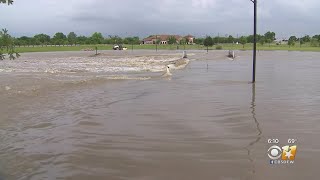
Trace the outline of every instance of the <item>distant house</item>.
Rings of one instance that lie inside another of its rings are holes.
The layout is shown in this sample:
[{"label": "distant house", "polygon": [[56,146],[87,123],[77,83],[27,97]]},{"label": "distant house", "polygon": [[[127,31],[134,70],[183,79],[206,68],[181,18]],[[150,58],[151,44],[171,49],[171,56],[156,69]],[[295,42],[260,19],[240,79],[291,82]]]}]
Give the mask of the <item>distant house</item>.
[{"label": "distant house", "polygon": [[195,37],[191,35],[189,35],[185,36],[186,39],[188,44],[193,44],[194,42]]},{"label": "distant house", "polygon": [[142,44],[157,44],[155,43],[162,44],[168,44],[168,42],[169,38],[173,36],[174,38],[175,36],[176,42],[177,43],[178,43],[185,38],[188,42],[186,43],[191,44],[192,44],[194,39],[194,36],[190,35],[184,37],[179,35],[153,35],[143,39]]}]

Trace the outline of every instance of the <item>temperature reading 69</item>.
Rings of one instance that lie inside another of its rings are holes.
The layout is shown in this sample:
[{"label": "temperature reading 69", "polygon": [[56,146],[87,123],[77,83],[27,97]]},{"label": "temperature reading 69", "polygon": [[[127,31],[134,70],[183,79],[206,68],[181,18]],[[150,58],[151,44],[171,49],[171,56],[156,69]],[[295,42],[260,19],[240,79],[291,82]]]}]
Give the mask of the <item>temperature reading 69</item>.
[{"label": "temperature reading 69", "polygon": [[295,144],[297,141],[297,139],[288,139],[288,144]]}]

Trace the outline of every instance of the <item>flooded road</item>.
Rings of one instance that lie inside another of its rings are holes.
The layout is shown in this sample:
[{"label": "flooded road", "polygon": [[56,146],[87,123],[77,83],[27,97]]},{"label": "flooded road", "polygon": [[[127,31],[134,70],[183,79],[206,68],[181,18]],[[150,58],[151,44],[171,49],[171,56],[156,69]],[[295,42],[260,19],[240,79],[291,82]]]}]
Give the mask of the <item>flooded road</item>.
[{"label": "flooded road", "polygon": [[[7,61],[0,68],[1,95],[0,100],[0,179],[78,179],[132,179],[136,180],[191,179],[241,180],[246,179],[262,180],[273,179],[317,179],[320,148],[320,110],[320,53],[304,52],[259,52],[257,64],[257,81],[255,85],[250,84],[252,63],[251,52],[243,51],[236,53],[237,57],[235,61],[226,58],[227,51],[213,51],[208,54],[202,51],[189,52],[189,64],[182,69],[172,70],[172,77],[160,77],[167,62],[176,60],[180,52],[162,51],[160,58],[151,51],[136,51],[133,55],[128,52],[124,56],[107,50],[105,58],[115,60],[107,63],[101,60],[101,56],[91,59],[96,65],[89,62],[80,66],[73,65],[63,60],[70,59],[77,63],[90,59],[86,53],[53,54],[29,53],[16,61],[27,61],[27,65]],[[288,145],[288,138],[296,139],[297,152],[294,164],[271,165],[267,152],[271,144],[266,143],[268,139],[280,139],[279,147]],[[49,65],[38,65],[34,59],[40,62],[42,57],[51,57],[46,61]],[[146,56],[152,56],[150,64]],[[77,67],[79,71],[69,72]],[[50,65],[51,58],[56,60]],[[46,69],[56,70],[45,72]],[[119,65],[114,61],[120,61]]]}]

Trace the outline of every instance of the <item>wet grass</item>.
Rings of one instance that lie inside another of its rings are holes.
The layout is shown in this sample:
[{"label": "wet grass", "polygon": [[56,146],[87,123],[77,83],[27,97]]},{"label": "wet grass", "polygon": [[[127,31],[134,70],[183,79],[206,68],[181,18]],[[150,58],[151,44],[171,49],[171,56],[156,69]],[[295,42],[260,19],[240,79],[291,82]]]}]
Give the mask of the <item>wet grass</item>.
[{"label": "wet grass", "polygon": [[[94,50],[96,46],[100,50],[112,50],[113,45],[83,45],[79,46],[44,46],[16,47],[16,50],[21,53],[28,52],[44,52],[65,51],[81,51],[85,49],[90,49]],[[153,45],[123,45],[130,50],[137,50],[141,49],[148,50],[156,50],[156,48],[159,50],[178,50],[176,49],[183,50],[207,50],[203,45],[157,45],[159,46]],[[280,45],[272,44],[268,45],[268,44],[262,46],[260,43],[257,47],[258,50],[275,51],[275,50],[286,51],[311,51],[320,52],[320,47],[311,47],[310,45],[306,44],[301,47],[298,45],[291,47],[287,45]],[[247,44],[243,47],[242,45],[238,44],[219,44],[223,50],[252,50],[252,44]],[[214,46],[210,47],[209,46],[209,50],[215,50],[217,45]]]}]

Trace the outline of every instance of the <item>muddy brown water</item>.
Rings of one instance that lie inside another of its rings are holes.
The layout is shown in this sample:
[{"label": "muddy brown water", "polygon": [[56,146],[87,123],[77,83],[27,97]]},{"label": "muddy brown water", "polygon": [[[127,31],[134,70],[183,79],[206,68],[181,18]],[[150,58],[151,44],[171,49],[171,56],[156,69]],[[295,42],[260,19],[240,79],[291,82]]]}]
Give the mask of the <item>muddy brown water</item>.
[{"label": "muddy brown water", "polygon": [[[134,72],[126,76],[135,78],[110,79],[98,76],[101,72],[84,72],[80,71],[75,74],[65,74],[58,72],[11,71],[3,70],[0,74],[0,180],[15,179],[115,179],[152,180],[175,179],[205,179],[228,180],[257,179],[257,180],[280,179],[298,180],[305,179],[318,179],[320,156],[320,110],[320,53],[304,52],[258,52],[257,81],[255,85],[250,84],[252,63],[250,51],[235,52],[238,57],[234,62],[225,57],[228,51],[214,51],[207,53],[200,51],[193,51],[188,66],[184,69],[172,71],[172,78],[161,78],[160,72]],[[294,164],[271,165],[266,151],[271,145],[266,141],[271,138],[280,140],[279,146],[288,145],[287,138],[296,139],[297,152]],[[8,62],[3,69],[25,67],[20,62],[50,57],[86,57],[88,53],[35,53],[25,54],[16,62]],[[156,53],[150,51],[135,51],[134,56],[145,56]],[[132,56],[128,51],[125,55],[116,52],[106,51],[107,55]],[[176,53],[163,50],[162,55]],[[136,77],[151,77],[145,79]]]}]

